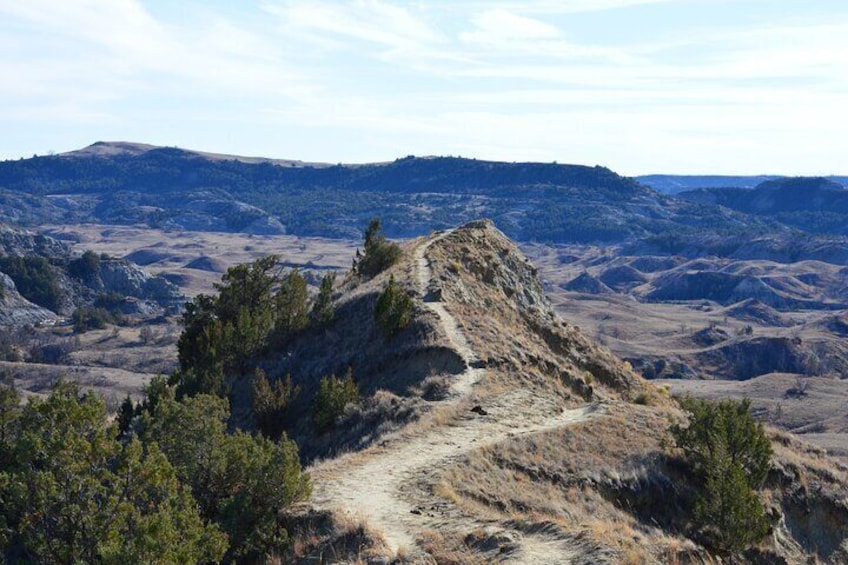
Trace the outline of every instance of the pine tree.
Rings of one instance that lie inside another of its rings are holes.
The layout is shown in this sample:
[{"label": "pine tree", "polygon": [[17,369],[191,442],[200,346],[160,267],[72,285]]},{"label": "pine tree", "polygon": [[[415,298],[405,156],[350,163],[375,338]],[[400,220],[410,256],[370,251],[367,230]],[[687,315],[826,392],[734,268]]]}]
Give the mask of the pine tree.
[{"label": "pine tree", "polygon": [[143,562],[155,555],[172,556],[171,562],[215,561],[221,559],[227,542],[217,526],[204,523],[188,490],[179,485],[174,469],[153,444],[144,447],[136,438],[125,445],[118,441],[116,426],[108,422],[103,399],[92,392],[81,396],[76,385],[61,383],[47,399],[31,398],[18,415],[14,433],[6,441],[6,455],[0,462],[0,522],[5,524],[4,552],[23,557],[26,562],[59,563],[94,563]]},{"label": "pine tree", "polygon": [[190,488],[199,505],[202,517],[219,525],[229,538],[230,547],[225,557],[226,561],[253,562],[266,553],[280,551],[286,542],[287,533],[277,521],[278,512],[296,502],[307,499],[311,491],[309,476],[302,472],[296,444],[283,435],[278,442],[239,431],[227,434],[227,421],[230,414],[227,401],[213,396],[201,394],[179,402],[167,397],[160,401],[154,414],[143,418],[143,442],[158,444],[175,469],[179,479]]},{"label": "pine tree", "polygon": [[352,369],[349,369],[343,378],[338,378],[334,375],[330,375],[321,379],[319,390],[314,400],[313,409],[313,422],[317,431],[323,433],[333,428],[338,420],[344,413],[347,404],[358,404],[360,400],[359,388],[353,378]]},{"label": "pine tree", "polygon": [[289,339],[307,326],[309,321],[309,299],[306,280],[295,268],[281,281],[280,287],[275,297],[276,322],[274,329],[275,336],[274,341],[278,348],[283,347]]},{"label": "pine tree", "polygon": [[364,235],[364,253],[356,264],[355,271],[364,277],[371,278],[390,267],[399,261],[402,255],[402,250],[398,245],[387,240],[383,233],[380,218],[372,218]]},{"label": "pine tree", "polygon": [[136,415],[136,407],[128,393],[118,410],[116,421],[118,428],[118,438],[123,437],[127,435],[130,430],[134,416]]},{"label": "pine tree", "polygon": [[264,435],[272,439],[277,439],[282,435],[285,424],[286,411],[293,398],[299,394],[299,388],[292,385],[290,375],[285,379],[278,379],[272,385],[269,381],[265,372],[261,369],[257,369],[254,376],[252,390],[253,408],[254,416],[260,429]]},{"label": "pine tree", "polygon": [[412,302],[410,296],[395,282],[393,274],[384,290],[380,295],[376,303],[374,312],[375,322],[386,338],[390,339],[400,331],[408,326],[411,320]]},{"label": "pine tree", "polygon": [[693,515],[696,523],[704,535],[717,550],[727,553],[738,552],[761,539],[768,532],[768,524],[756,491],[762,487],[769,469],[772,449],[761,423],[756,422],[750,414],[750,401],[746,399],[741,401],[726,400],[715,403],[690,398],[681,401],[681,406],[690,414],[688,426],[675,425],[670,429],[676,444],[684,453],[694,472],[699,492]]},{"label": "pine tree", "polygon": [[332,301],[332,294],[336,277],[334,272],[325,275],[322,279],[319,291],[311,310],[310,316],[313,323],[319,326],[325,325],[332,321],[335,314],[334,307]]}]

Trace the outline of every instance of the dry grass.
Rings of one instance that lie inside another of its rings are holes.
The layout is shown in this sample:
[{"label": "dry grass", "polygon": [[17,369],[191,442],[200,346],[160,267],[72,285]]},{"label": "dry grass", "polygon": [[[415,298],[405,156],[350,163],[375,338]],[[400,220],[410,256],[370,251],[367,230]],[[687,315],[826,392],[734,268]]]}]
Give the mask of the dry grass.
[{"label": "dry grass", "polygon": [[615,563],[671,562],[678,556],[690,556],[696,547],[684,538],[666,532],[623,509],[614,494],[619,485],[635,484],[648,475],[658,456],[672,412],[663,413],[641,406],[620,404],[613,407],[611,414],[549,432],[511,438],[499,444],[471,452],[443,473],[436,488],[437,495],[450,501],[471,514],[485,516],[489,519],[531,523],[549,522],[571,535],[578,535],[615,554]]},{"label": "dry grass", "polygon": [[446,536],[441,532],[434,530],[428,530],[423,533],[420,541],[422,549],[434,560],[437,565],[481,565],[490,561],[482,557],[465,543],[459,536]]},{"label": "dry grass", "polygon": [[367,563],[379,558],[396,563],[403,563],[403,559],[389,553],[379,533],[372,530],[361,517],[351,516],[336,513],[318,512],[297,508],[282,518],[291,538],[291,546],[288,553],[268,560],[269,563],[320,563]]},{"label": "dry grass", "polygon": [[[65,354],[49,363],[21,362],[0,362],[0,373],[4,373],[24,395],[39,395],[48,394],[57,380],[62,379],[78,383],[83,389],[98,392],[104,397],[110,410],[115,410],[128,394],[135,400],[140,400],[142,387],[155,375],[168,374],[177,367],[176,341],[180,330],[176,318],[170,318],[153,324],[130,326],[112,326],[75,335],[68,326],[35,329],[35,334],[29,338],[34,349],[39,343],[50,344],[62,342],[69,345]],[[149,328],[150,334],[145,342],[141,335],[143,328]]]}]

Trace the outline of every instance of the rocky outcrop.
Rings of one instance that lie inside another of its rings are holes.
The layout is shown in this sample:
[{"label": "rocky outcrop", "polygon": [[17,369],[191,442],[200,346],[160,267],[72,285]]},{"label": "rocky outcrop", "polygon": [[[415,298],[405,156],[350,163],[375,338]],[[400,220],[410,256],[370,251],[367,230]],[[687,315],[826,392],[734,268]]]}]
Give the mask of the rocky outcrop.
[{"label": "rocky outcrop", "polygon": [[790,373],[806,375],[818,375],[828,372],[839,374],[848,368],[843,347],[833,341],[825,342],[808,342],[797,338],[777,337],[755,337],[750,339],[732,340],[712,348],[706,349],[696,354],[699,364],[706,367],[714,367],[713,373],[734,380],[745,380],[769,373]]},{"label": "rocky outcrop", "polygon": [[615,292],[596,277],[586,272],[584,272],[573,279],[563,284],[561,288],[568,291],[599,295],[600,294],[612,294]]},{"label": "rocky outcrop", "polygon": [[54,258],[67,258],[70,254],[69,248],[63,243],[51,237],[35,233],[5,224],[0,223],[0,256],[42,256]]},{"label": "rocky outcrop", "polygon": [[31,303],[19,294],[11,278],[0,272],[0,326],[12,326],[19,327],[29,325],[52,324],[58,319],[57,315],[51,311]]},{"label": "rocky outcrop", "polygon": [[90,287],[97,292],[114,293],[137,299],[152,301],[162,306],[169,306],[178,304],[184,301],[184,297],[178,287],[161,276],[152,276],[127,260],[119,259],[109,259],[100,261],[98,273],[87,282]]}]

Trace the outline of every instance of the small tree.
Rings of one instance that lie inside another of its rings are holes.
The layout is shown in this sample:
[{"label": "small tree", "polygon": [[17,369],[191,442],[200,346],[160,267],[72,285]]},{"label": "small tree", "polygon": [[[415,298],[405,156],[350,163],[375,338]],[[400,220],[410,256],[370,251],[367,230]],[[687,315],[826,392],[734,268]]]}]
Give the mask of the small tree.
[{"label": "small tree", "polygon": [[141,342],[145,345],[149,345],[155,341],[156,335],[153,329],[149,326],[144,326],[139,333],[139,338]]},{"label": "small tree", "polygon": [[411,318],[412,302],[409,296],[395,281],[392,275],[388,284],[378,298],[375,308],[374,315],[376,323],[387,339],[389,339],[409,325]]},{"label": "small tree", "polygon": [[279,438],[284,431],[286,411],[292,400],[299,392],[299,388],[292,385],[290,375],[285,379],[278,379],[272,385],[269,381],[265,372],[261,369],[257,369],[254,377],[252,390],[253,396],[253,411],[257,424],[264,435],[273,439]]},{"label": "small tree", "polygon": [[772,449],[761,424],[755,421],[750,414],[750,401],[746,399],[741,401],[727,400],[716,403],[688,398],[680,404],[690,415],[688,426],[675,425],[670,429],[676,444],[684,453],[694,472],[699,492],[693,515],[696,524],[706,538],[717,550],[727,553],[738,552],[765,536],[768,531],[768,524],[755,490],[762,488],[768,472]]},{"label": "small tree", "polygon": [[250,377],[256,365],[257,358],[275,347],[285,347],[291,338],[307,326],[309,319],[309,304],[306,280],[296,269],[281,277],[277,256],[269,256],[247,264],[230,268],[215,287],[219,292],[218,296],[201,294],[187,304],[183,316],[184,329],[177,344],[180,369],[173,374],[172,383],[177,385],[177,397],[181,397],[201,393],[210,393],[225,397],[230,385],[237,378]]},{"label": "small tree", "polygon": [[82,256],[71,261],[68,266],[68,273],[72,276],[81,280],[86,281],[92,278],[99,272],[101,257],[96,253],[90,250],[86,250]]},{"label": "small tree", "polygon": [[104,401],[98,395],[90,393],[81,396],[76,385],[62,383],[44,400],[33,398],[19,411],[15,433],[8,439],[0,471],[0,525],[5,524],[11,534],[3,550],[27,562],[54,563],[213,562],[223,557],[227,540],[216,526],[203,520],[189,491],[178,482],[174,468],[153,443],[144,446],[135,438],[125,445],[116,440],[116,428],[107,421]]},{"label": "small tree", "polygon": [[332,299],[332,294],[336,276],[335,271],[322,277],[319,292],[311,309],[310,316],[313,322],[320,326],[324,325],[332,321],[335,314]]},{"label": "small tree", "polygon": [[282,346],[293,336],[302,330],[308,325],[309,317],[309,299],[306,280],[295,268],[281,281],[279,290],[275,297],[277,316],[274,330],[275,334],[275,341],[278,346]]},{"label": "small tree", "polygon": [[108,323],[114,322],[114,318],[105,308],[81,306],[74,311],[71,318],[73,325],[74,332],[80,334],[95,329],[104,329]]},{"label": "small tree", "polygon": [[229,417],[228,401],[210,395],[200,394],[180,402],[166,397],[160,400],[153,415],[143,417],[143,441],[158,444],[176,471],[177,477],[191,488],[203,518],[218,524],[228,537],[230,546],[224,562],[257,562],[262,555],[281,551],[287,540],[287,533],[277,519],[279,511],[308,498],[311,491],[309,476],[301,470],[296,443],[284,436],[278,442],[239,431],[228,435],[226,423]]},{"label": "small tree", "polygon": [[315,398],[313,408],[313,422],[318,432],[323,433],[334,427],[339,418],[344,414],[345,407],[349,404],[358,404],[360,400],[359,389],[352,376],[352,369],[348,369],[345,377],[340,379],[333,375],[322,378],[319,390]]},{"label": "small tree", "polygon": [[119,408],[116,420],[118,431],[118,438],[126,436],[130,430],[134,418],[137,413],[136,405],[135,405],[128,393]]},{"label": "small tree", "polygon": [[402,253],[400,246],[387,240],[382,230],[380,219],[376,217],[370,221],[364,237],[364,253],[355,264],[354,271],[365,277],[370,278],[389,268],[400,260]]}]

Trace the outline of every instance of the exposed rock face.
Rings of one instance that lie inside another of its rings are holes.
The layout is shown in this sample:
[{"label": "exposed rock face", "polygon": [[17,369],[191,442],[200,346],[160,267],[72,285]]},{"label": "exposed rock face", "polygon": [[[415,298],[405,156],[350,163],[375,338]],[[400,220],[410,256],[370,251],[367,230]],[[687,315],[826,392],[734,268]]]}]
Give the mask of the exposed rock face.
[{"label": "exposed rock face", "polygon": [[134,298],[153,301],[163,306],[173,305],[185,300],[178,287],[161,276],[152,276],[127,260],[119,259],[111,259],[101,261],[98,275],[89,283],[95,291],[115,293]]},{"label": "exposed rock face", "polygon": [[755,338],[729,342],[697,353],[696,357],[703,366],[714,367],[717,373],[722,374],[733,380],[745,380],[769,373],[789,373],[805,375],[844,375],[848,368],[848,347],[836,341],[809,342],[798,339],[783,337],[753,337]]},{"label": "exposed rock face", "polygon": [[[97,271],[71,274],[74,261],[67,245],[53,238],[0,224],[0,255],[46,258],[50,264],[49,268],[60,290],[57,312],[67,316],[78,306],[94,302],[99,294],[114,293],[131,299],[122,306],[126,313],[147,315],[162,307],[176,307],[184,303],[184,297],[177,286],[161,276],[152,276],[126,259],[97,258]],[[4,312],[0,314],[0,318],[11,323],[31,324],[48,322],[56,319],[56,314],[32,304],[20,296],[10,278],[1,272],[0,284],[6,291]]]},{"label": "exposed rock face", "polygon": [[37,234],[0,223],[0,255],[13,256],[44,256],[58,258],[68,257],[70,252],[68,247],[59,241],[48,236]]},{"label": "exposed rock face", "polygon": [[36,305],[23,298],[17,291],[13,281],[6,275],[0,272],[0,326],[22,326],[54,323],[58,318],[56,314],[46,309]]}]

